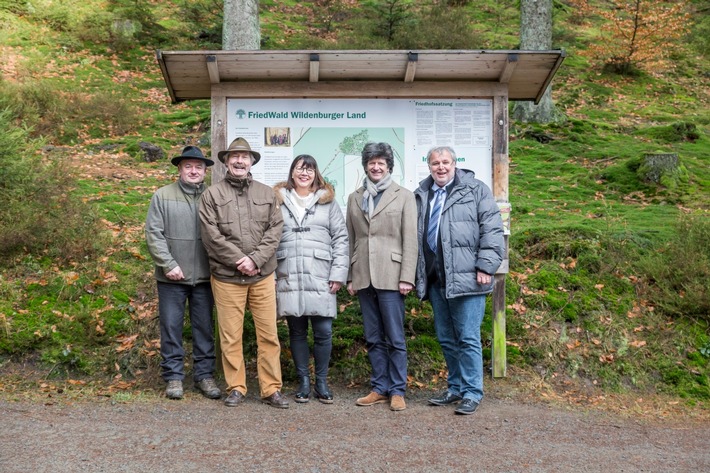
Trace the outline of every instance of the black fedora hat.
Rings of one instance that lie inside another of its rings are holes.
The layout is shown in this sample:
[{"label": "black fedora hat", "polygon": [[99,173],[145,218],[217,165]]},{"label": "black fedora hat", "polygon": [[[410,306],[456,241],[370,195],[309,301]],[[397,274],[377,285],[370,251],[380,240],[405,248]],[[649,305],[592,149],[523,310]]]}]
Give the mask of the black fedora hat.
[{"label": "black fedora hat", "polygon": [[204,156],[200,149],[195,146],[186,146],[183,150],[181,155],[176,157],[172,158],[171,163],[176,166],[183,160],[188,159],[194,159],[202,161],[206,164],[207,167],[214,165],[214,161],[205,157]]}]

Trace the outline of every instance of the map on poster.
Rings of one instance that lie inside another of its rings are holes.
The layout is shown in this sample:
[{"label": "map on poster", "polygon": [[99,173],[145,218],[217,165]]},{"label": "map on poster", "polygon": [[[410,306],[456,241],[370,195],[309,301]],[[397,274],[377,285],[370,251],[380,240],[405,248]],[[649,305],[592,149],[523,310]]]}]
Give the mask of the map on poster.
[{"label": "map on poster", "polygon": [[365,176],[361,160],[361,152],[366,142],[385,142],[391,145],[395,159],[393,180],[411,190],[415,189],[420,181],[430,175],[426,163],[426,153],[434,146],[451,146],[457,153],[457,166],[475,171],[477,177],[490,187],[492,180],[492,101],[487,99],[452,100],[444,99],[228,99],[227,104],[227,143],[241,136],[248,141],[252,149],[261,153],[263,159],[251,169],[254,178],[269,185],[286,180],[292,160],[298,155],[308,154],[316,158],[321,174],[336,188],[336,196],[341,205],[345,206],[348,195],[360,186]]}]

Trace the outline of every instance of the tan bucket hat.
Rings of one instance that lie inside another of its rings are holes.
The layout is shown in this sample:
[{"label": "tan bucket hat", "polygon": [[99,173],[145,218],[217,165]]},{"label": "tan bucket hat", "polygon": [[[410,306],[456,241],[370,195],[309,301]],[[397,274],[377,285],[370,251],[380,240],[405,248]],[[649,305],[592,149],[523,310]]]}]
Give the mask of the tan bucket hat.
[{"label": "tan bucket hat", "polygon": [[252,150],[248,142],[242,137],[238,137],[230,144],[227,150],[221,151],[218,154],[218,159],[223,163],[225,163],[225,156],[229,153],[235,151],[246,151],[250,152],[254,159],[253,164],[257,164],[261,157],[260,153]]}]

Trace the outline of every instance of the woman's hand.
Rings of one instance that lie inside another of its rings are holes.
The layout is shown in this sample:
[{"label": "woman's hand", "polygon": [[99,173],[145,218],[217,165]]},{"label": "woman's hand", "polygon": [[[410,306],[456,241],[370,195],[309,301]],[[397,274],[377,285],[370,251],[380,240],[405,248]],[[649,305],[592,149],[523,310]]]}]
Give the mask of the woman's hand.
[{"label": "woman's hand", "polygon": [[340,289],[342,285],[340,282],[335,281],[331,281],[329,282],[330,292],[331,294],[335,294]]}]

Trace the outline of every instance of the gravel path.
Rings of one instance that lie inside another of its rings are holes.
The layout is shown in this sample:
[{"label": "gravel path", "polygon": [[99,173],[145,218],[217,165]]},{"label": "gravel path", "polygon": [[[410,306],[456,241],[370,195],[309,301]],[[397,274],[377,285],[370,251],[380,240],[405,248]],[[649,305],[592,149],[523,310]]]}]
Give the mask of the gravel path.
[{"label": "gravel path", "polygon": [[244,471],[273,472],[466,471],[525,472],[625,472],[710,471],[710,425],[636,421],[598,412],[578,412],[534,404],[522,404],[507,400],[486,399],[473,416],[454,416],[452,407],[432,407],[425,404],[430,392],[408,394],[408,409],[392,413],[386,404],[364,407],[354,406],[355,398],[365,393],[358,390],[337,388],[334,405],[291,403],[290,409],[280,410],[261,404],[251,391],[245,403],[233,409],[190,392],[180,402],[158,397],[122,403],[109,400],[53,403],[0,401],[0,472],[229,472]]}]

